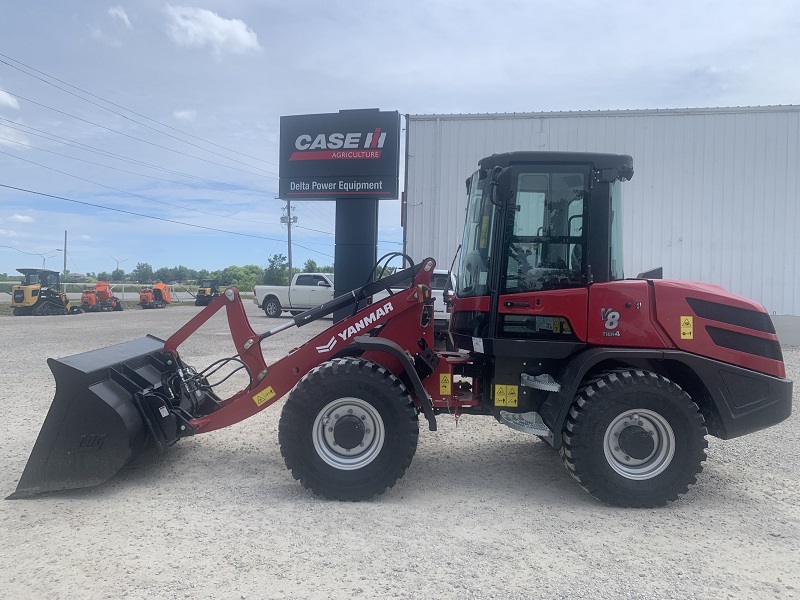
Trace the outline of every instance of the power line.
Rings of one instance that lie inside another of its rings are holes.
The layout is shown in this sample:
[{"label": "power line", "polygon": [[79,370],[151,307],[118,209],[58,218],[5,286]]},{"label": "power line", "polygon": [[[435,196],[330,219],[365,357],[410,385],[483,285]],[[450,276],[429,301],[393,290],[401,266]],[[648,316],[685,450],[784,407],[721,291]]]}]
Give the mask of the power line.
[{"label": "power line", "polygon": [[[69,159],[121,172],[156,180],[170,183],[181,186],[185,186],[197,189],[202,189],[219,191],[214,188],[166,179],[140,173],[76,157],[71,156],[20,142],[6,138],[0,137],[0,141],[4,141]],[[216,213],[207,213],[205,214],[249,222],[253,222],[248,219],[240,219]],[[204,212],[197,209],[179,205],[172,205],[177,207]],[[37,165],[46,168],[50,168],[43,165]],[[261,223],[266,225],[268,223]]]},{"label": "power line", "polygon": [[[68,176],[89,183],[130,196],[173,207],[193,212],[235,220],[250,223],[257,223],[270,226],[269,223],[254,221],[251,219],[242,219],[201,210],[196,208],[179,205],[137,194],[106,185],[38,163],[34,161],[16,156],[6,152],[0,151],[1,154]],[[295,241],[295,245],[310,251],[327,256],[333,256],[309,248]],[[317,243],[307,241],[305,243]],[[330,244],[324,244],[323,245],[330,246]]]},{"label": "power line", "polygon": [[[43,164],[1,151],[0,154],[2,154],[61,174],[114,191],[133,197],[140,198],[149,201],[189,211],[251,223],[255,221],[227,216],[202,210],[197,208],[174,204],[166,201],[152,198],[96,182]],[[260,222],[254,222],[269,226],[271,224]]]},{"label": "power line", "polygon": [[[0,52],[0,56],[24,66],[24,67],[77,90],[84,94],[98,99],[106,103],[126,111],[184,135],[237,154],[276,166],[278,165],[272,162],[237,151],[194,135],[153,119],[80,88],[25,64]],[[0,59],[0,63],[4,64],[44,83],[50,85],[84,101],[157,132],[187,144],[235,162],[240,162],[235,160],[186,141],[131,118],[85,98],[51,82],[27,72],[17,66]]]},{"label": "power line", "polygon": [[[122,161],[200,181],[223,186],[241,188],[238,190],[225,190],[230,193],[241,193],[240,190],[247,190],[260,194],[272,194],[273,192],[261,189],[205,178],[155,165],[88,145],[38,129],[0,117],[0,122],[4,122],[3,127],[19,131],[28,135],[39,137],[74,147],[80,150],[91,152]],[[184,182],[182,185],[191,185]]]},{"label": "power line", "polygon": [[[322,231],[306,227],[298,225],[294,225],[295,228],[308,230],[323,234],[335,236],[335,234],[330,232]],[[391,241],[387,240],[376,240],[380,243],[387,244],[395,244],[402,245],[402,242]]]},{"label": "power line", "polygon": [[197,160],[238,171],[251,175],[263,177],[270,179],[277,180],[278,176],[267,175],[260,173],[256,173],[228,165],[220,163],[163,146],[111,128],[76,116],[66,112],[35,101],[17,94],[0,89],[0,92],[4,92],[18,98],[77,120],[135,140],[147,144]]},{"label": "power line", "polygon": [[[283,242],[283,240],[252,234],[231,231],[173,220],[135,212],[96,204],[69,198],[54,195],[18,187],[0,184],[0,187],[50,198],[102,209],[165,222],[222,233],[264,240],[271,241]],[[308,248],[299,244],[294,244],[312,252],[333,258],[331,255]]]}]

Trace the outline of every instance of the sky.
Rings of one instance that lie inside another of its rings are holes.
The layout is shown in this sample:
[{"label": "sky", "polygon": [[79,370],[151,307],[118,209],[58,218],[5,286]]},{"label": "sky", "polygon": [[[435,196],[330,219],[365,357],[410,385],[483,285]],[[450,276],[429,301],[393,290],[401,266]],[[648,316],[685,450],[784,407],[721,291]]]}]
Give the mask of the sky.
[{"label": "sky", "polygon": [[[0,273],[12,273],[19,267],[64,268],[64,231],[67,235],[67,270],[80,273],[134,269],[140,261],[156,268],[183,265],[197,270],[249,264],[264,266],[273,254],[287,254],[287,231],[280,223],[286,203],[277,199],[279,116],[368,108],[399,111],[403,114],[488,113],[800,104],[800,13],[794,0],[760,2],[677,0],[669,2],[527,1],[334,1],[208,0],[201,3],[0,0]],[[293,201],[293,265],[312,259],[320,265],[333,264],[335,203]],[[403,249],[399,199],[380,203],[378,255]]]}]

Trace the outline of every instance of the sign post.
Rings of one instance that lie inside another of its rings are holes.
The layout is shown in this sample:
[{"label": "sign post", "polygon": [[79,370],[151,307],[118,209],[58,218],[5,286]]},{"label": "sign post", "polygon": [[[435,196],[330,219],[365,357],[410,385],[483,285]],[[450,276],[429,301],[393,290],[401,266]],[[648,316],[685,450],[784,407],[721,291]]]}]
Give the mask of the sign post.
[{"label": "sign post", "polygon": [[[400,120],[398,111],[384,112],[375,109],[342,111],[338,113],[290,116],[281,117],[280,132],[279,198],[286,200],[336,200],[334,280],[336,297],[366,284],[377,259],[378,204],[380,199],[396,199],[399,191],[399,172]],[[349,309],[334,314],[335,322],[347,316]]]}]

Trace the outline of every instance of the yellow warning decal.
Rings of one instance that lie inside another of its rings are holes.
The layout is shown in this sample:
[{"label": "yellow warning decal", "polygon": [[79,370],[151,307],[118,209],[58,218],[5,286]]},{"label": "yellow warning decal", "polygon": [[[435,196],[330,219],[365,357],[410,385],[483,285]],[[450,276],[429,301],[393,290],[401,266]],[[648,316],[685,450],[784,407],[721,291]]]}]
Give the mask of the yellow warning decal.
[{"label": "yellow warning decal", "polygon": [[693,316],[680,316],[680,336],[682,340],[693,340]]},{"label": "yellow warning decal", "polygon": [[518,407],[518,385],[511,385],[495,384],[495,406]]},{"label": "yellow warning decal", "polygon": [[269,386],[254,396],[253,397],[255,404],[259,407],[266,403],[276,395],[274,389],[270,386]]},{"label": "yellow warning decal", "polygon": [[440,374],[440,395],[451,395],[451,378],[449,374]]}]

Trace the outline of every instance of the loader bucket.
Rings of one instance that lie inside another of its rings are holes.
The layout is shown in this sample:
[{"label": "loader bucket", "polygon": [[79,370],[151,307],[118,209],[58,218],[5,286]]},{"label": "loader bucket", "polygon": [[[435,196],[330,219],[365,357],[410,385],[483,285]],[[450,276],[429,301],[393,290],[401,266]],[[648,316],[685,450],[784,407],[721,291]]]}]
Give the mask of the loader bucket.
[{"label": "loader bucket", "polygon": [[107,480],[153,444],[152,425],[140,391],[161,385],[161,375],[167,369],[161,357],[164,341],[151,336],[140,339],[60,359],[47,359],[56,383],[55,395],[16,490],[8,499],[21,498],[44,492],[94,486]]}]

